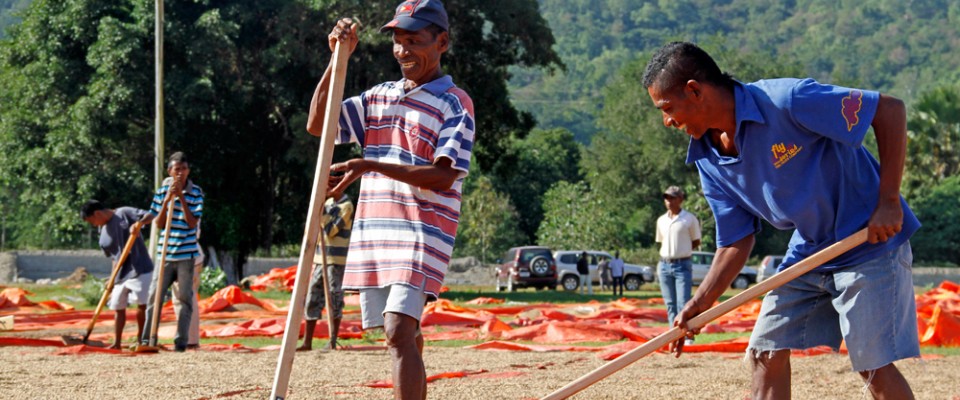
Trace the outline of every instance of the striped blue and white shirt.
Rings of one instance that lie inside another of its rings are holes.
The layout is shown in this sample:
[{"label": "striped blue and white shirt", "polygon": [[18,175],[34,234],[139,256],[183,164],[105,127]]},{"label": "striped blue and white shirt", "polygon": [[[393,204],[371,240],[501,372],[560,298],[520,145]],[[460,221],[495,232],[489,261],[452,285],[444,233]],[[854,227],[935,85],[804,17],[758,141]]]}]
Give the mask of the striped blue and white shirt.
[{"label": "striped blue and white shirt", "polygon": [[[174,212],[169,227],[160,231],[160,237],[156,247],[157,257],[161,254],[163,245],[167,238],[167,233],[170,232],[166,256],[166,261],[178,261],[191,259],[199,256],[198,231],[197,227],[189,228],[183,213],[183,209],[179,197],[174,197]],[[184,197],[191,212],[198,220],[202,217],[204,196],[202,189],[188,180],[184,192]],[[157,190],[153,198],[150,210],[151,215],[157,217],[161,210],[162,204],[173,178],[167,177]]]}]

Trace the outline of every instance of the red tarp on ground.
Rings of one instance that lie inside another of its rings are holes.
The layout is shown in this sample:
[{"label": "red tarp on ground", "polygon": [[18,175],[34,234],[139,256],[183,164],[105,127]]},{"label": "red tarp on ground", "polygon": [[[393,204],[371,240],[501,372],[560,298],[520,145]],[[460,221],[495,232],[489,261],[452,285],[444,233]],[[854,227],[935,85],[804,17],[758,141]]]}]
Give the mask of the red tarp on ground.
[{"label": "red tarp on ground", "polygon": [[944,281],[937,287],[917,297],[917,311],[921,345],[948,346],[960,346],[960,285],[949,281]]},{"label": "red tarp on ground", "polygon": [[34,294],[19,288],[5,288],[0,294],[0,309],[16,309],[28,307],[37,307],[48,310],[74,310],[72,306],[52,300],[43,301],[36,303],[29,300],[26,296]]},{"label": "red tarp on ground", "polygon": [[[493,341],[472,347],[478,349],[493,348],[504,351],[588,351],[572,346],[542,346],[546,344],[563,344],[583,342],[619,342],[604,348],[585,348],[602,353],[601,357],[616,357],[667,330],[665,309],[649,307],[660,303],[659,299],[643,300],[622,298],[608,303],[593,302],[558,305],[547,304],[513,305],[486,308],[456,305],[445,299],[428,304],[421,319],[425,340],[488,340]],[[268,300],[261,300],[233,285],[200,302],[201,318],[206,321],[220,318],[245,319],[227,324],[204,324],[201,328],[203,337],[281,336],[285,325],[284,312]],[[960,285],[948,281],[917,297],[918,326],[922,345],[960,346]],[[15,316],[15,330],[84,329],[92,316],[92,311],[62,311],[37,313],[45,302],[35,303],[26,298],[32,293],[16,288],[8,288],[0,292],[0,303]],[[704,332],[746,332],[752,330],[760,305],[760,301],[751,301],[703,328]],[[726,341],[686,346],[686,352],[743,352],[746,345],[746,337]],[[3,337],[0,346],[62,346],[59,341]],[[349,317],[341,323],[340,338],[361,338],[362,334],[359,321]],[[328,338],[326,321],[320,321],[315,332],[315,338]],[[473,305],[495,304],[501,301],[481,297],[466,303]],[[160,336],[164,338],[174,335],[175,327],[166,323],[160,330]],[[70,348],[57,354],[79,354],[97,350]],[[113,312],[103,312],[97,322],[111,324]],[[812,355],[831,351],[827,349],[812,349],[796,355]],[[165,309],[162,316],[163,321],[176,320],[171,310]],[[539,347],[506,342],[511,340],[537,343]],[[244,349],[226,346],[218,351],[240,351]],[[295,268],[274,270],[274,275],[279,276],[281,271],[295,272]],[[349,296],[348,304],[355,303],[358,296]],[[47,308],[61,307],[60,303],[51,302]],[[237,305],[247,305],[237,311],[232,311]],[[128,320],[132,320],[132,311],[128,310]],[[357,314],[354,309],[345,314]]]}]

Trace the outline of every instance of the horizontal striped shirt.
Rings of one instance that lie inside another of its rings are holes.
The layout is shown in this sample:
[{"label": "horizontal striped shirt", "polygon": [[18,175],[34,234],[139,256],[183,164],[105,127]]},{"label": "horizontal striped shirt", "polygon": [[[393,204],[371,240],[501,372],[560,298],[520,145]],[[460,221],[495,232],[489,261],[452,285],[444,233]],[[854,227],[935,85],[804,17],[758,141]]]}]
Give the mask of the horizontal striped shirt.
[{"label": "horizontal striped shirt", "polygon": [[[353,222],[354,206],[348,196],[343,195],[336,203],[333,198],[328,198],[324,205],[324,213],[321,222],[326,245],[326,265],[345,265],[348,252]],[[319,240],[315,252],[314,263],[320,265],[324,264]]]},{"label": "horizontal striped shirt", "polygon": [[431,298],[436,298],[442,285],[454,244],[460,213],[462,183],[469,170],[475,130],[473,104],[467,93],[456,87],[448,75],[408,91],[403,90],[404,80],[379,84],[358,96],[343,101],[338,143],[357,142],[362,148],[365,159],[385,163],[405,165],[431,165],[441,158],[448,158],[460,175],[449,190],[435,191],[406,184],[375,172],[363,175],[347,261],[344,284],[344,289],[357,289],[383,287],[394,284],[403,284],[420,288]]},{"label": "horizontal striped shirt", "polygon": [[[178,261],[199,257],[198,231],[197,227],[189,228],[183,213],[183,209],[179,197],[174,197],[174,211],[170,226],[160,231],[156,249],[158,260],[162,251],[163,243],[167,243],[166,261]],[[204,196],[202,189],[188,180],[183,196],[193,216],[198,220],[202,217]],[[150,212],[155,218],[160,213],[163,201],[172,182],[172,178],[167,177],[156,191],[151,204]],[[169,242],[167,239],[169,230]]]}]

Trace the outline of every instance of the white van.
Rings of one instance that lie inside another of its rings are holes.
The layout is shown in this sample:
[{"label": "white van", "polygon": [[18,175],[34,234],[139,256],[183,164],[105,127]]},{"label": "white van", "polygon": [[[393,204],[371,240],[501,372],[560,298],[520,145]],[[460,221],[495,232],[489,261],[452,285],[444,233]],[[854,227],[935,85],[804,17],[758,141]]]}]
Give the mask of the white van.
[{"label": "white van", "polygon": [[[585,250],[561,250],[554,253],[558,276],[558,282],[566,291],[576,291],[581,284],[576,265],[580,255]],[[643,283],[654,281],[654,271],[652,267],[624,263],[624,289],[631,291],[638,290]],[[600,279],[598,271],[598,264],[605,259],[612,260],[612,256],[608,252],[587,250],[591,281],[596,289],[600,289]]]}]

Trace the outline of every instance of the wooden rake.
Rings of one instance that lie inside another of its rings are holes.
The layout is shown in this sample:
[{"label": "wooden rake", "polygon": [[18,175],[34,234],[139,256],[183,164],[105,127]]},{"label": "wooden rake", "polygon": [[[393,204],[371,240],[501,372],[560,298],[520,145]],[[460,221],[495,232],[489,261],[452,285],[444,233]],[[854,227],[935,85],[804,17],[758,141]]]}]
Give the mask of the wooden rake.
[{"label": "wooden rake", "polygon": [[[140,353],[154,353],[159,351],[158,340],[158,327],[160,320],[160,316],[162,309],[162,301],[165,290],[161,290],[163,281],[163,272],[165,267],[168,244],[170,240],[172,216],[174,212],[174,205],[175,201],[172,197],[164,205],[167,209],[165,224],[165,228],[166,232],[161,249],[161,253],[159,261],[154,271],[156,286],[156,292],[154,298],[154,302],[153,313],[147,318],[151,318],[151,332],[144,334],[149,334],[147,345],[138,344],[134,351]],[[186,207],[186,203],[182,206]]]},{"label": "wooden rake", "polygon": [[343,94],[348,57],[341,49],[341,44],[338,40],[332,55],[333,65],[327,97],[327,104],[313,186],[299,258],[297,271],[279,356],[270,400],[282,400],[287,396],[289,380],[298,341],[306,293],[309,283],[317,243],[321,228],[319,222],[324,210],[331,163],[333,157],[334,139],[337,132],[339,116]]},{"label": "wooden rake", "polygon": [[[757,298],[768,292],[781,286],[797,277],[854,248],[866,242],[868,237],[866,227],[850,236],[818,252],[764,281],[717,305],[702,313],[689,321],[688,326],[691,330],[699,328],[753,299]],[[624,368],[630,364],[670,343],[681,339],[684,335],[679,327],[674,327],[640,346],[607,363],[541,399],[546,400],[565,399],[581,391],[591,385]]]}]

